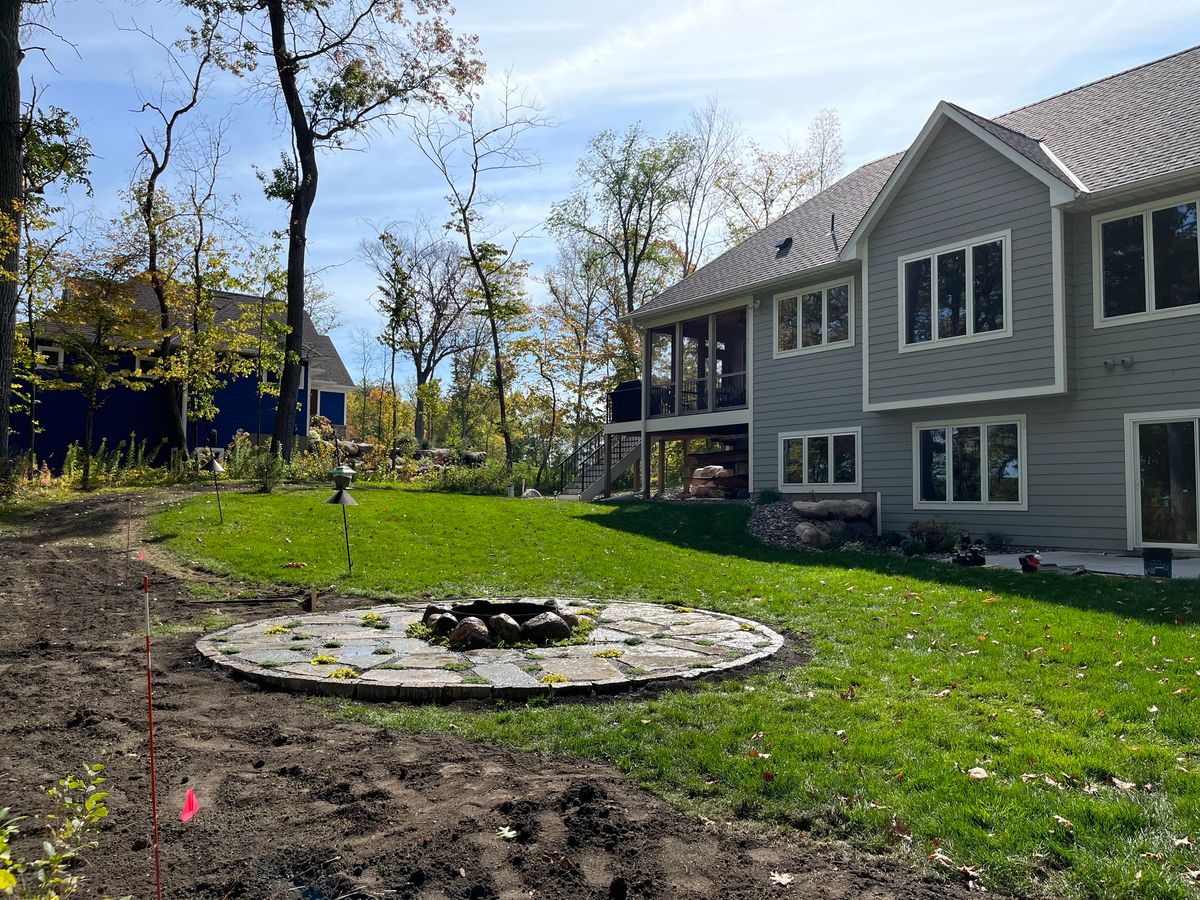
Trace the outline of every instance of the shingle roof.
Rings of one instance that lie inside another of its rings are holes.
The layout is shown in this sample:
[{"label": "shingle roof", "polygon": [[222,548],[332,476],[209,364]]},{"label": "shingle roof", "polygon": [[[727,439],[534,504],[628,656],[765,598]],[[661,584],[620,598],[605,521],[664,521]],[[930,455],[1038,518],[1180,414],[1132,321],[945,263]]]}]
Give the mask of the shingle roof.
[{"label": "shingle roof", "polygon": [[1066,171],[1048,154],[1040,141],[1011,128],[1007,127],[955,104],[946,104],[956,110],[971,121],[1014,149],[1023,156],[1045,171],[1069,185],[1073,184],[1071,173]]},{"label": "shingle roof", "polygon": [[[355,384],[331,339],[318,331],[306,312],[302,345],[304,358],[308,360],[311,380],[333,385],[351,387]],[[225,291],[215,291],[213,297],[213,304],[216,320],[220,322],[228,322],[240,315],[246,305],[259,302],[262,298],[257,296]],[[158,304],[151,286],[146,279],[137,279],[134,288],[137,306],[158,314]],[[283,320],[281,314],[277,313],[270,317],[278,322]]]},{"label": "shingle roof", "polygon": [[[1044,170],[1070,184],[1072,174],[1090,192],[1098,192],[1200,165],[1200,49],[1195,47],[1082,86],[990,119],[949,103],[954,109]],[[634,316],[746,289],[835,262],[839,254],[828,234],[831,213],[834,217],[838,248],[850,236],[901,159],[902,152],[862,166],[810,200],[639,307]],[[787,255],[776,256],[776,242],[789,236],[794,240]]]},{"label": "shingle roof", "polygon": [[[762,230],[729,250],[639,307],[636,315],[728,292],[837,262],[840,250],[903,155],[895,154],[860,167]],[[793,239],[786,253],[778,252],[776,243],[787,238]],[[831,216],[836,242],[830,235]]]},{"label": "shingle roof", "polygon": [[995,117],[996,122],[1041,141],[1085,184],[1091,193],[1200,165],[1200,47],[1194,47]]}]

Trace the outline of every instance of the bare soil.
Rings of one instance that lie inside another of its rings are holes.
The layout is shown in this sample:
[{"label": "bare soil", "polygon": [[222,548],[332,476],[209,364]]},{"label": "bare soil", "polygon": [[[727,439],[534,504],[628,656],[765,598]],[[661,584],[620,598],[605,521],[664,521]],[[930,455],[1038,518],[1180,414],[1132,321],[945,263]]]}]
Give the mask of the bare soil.
[{"label": "bare soil", "polygon": [[[297,898],[325,900],[380,897],[565,900],[719,898],[928,898],[966,895],[966,887],[901,864],[794,836],[765,835],[735,824],[718,825],[677,810],[632,785],[610,766],[574,759],[522,754],[460,740],[406,735],[330,720],[316,703],[224,678],[194,652],[194,633],[155,638],[155,722],[165,897],[176,898]],[[129,501],[119,496],[85,498],[39,512],[0,536],[0,682],[0,805],[34,817],[48,810],[42,789],[90,760],[106,764],[111,815],[86,863],[84,896],[153,897],[141,576],[150,573],[156,620],[191,623],[214,608],[185,589],[184,579],[221,584],[213,576],[186,572],[140,535],[143,516],[171,495],[153,491]],[[248,619],[282,614],[283,605],[215,604]],[[147,551],[147,562],[128,565],[124,553],[127,511],[133,511],[135,548]],[[178,821],[187,788],[195,788],[202,809],[190,823]],[[40,825],[29,820],[21,848],[31,850]],[[772,883],[772,871],[795,875],[790,887]],[[512,842],[495,836],[502,825],[518,831]]]}]

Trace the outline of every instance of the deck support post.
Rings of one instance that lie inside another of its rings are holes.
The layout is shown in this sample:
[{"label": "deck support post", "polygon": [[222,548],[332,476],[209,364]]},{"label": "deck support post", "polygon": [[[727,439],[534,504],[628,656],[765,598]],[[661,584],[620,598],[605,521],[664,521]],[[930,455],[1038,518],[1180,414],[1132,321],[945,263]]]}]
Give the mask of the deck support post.
[{"label": "deck support post", "polygon": [[658,496],[664,496],[666,487],[665,476],[665,439],[660,438],[658,442]]},{"label": "deck support post", "polygon": [[603,486],[603,496],[606,500],[611,497],[612,489],[612,434],[605,434],[603,440],[604,465]]},{"label": "deck support post", "polygon": [[690,495],[689,480],[689,476],[687,458],[690,447],[690,442],[688,437],[682,438],[681,457],[681,477],[684,497]]},{"label": "deck support post", "polygon": [[652,470],[651,453],[651,435],[647,433],[641,444],[640,465],[640,472],[641,478],[640,489],[643,499],[647,500],[651,499],[651,474]]}]

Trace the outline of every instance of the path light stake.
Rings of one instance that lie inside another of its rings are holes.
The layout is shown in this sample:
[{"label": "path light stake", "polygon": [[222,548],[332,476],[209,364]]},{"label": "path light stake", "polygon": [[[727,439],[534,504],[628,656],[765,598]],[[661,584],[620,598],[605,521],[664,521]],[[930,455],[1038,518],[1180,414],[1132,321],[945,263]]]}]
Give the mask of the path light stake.
[{"label": "path light stake", "polygon": [[339,505],[342,507],[348,570],[348,575],[352,575],[352,562],[349,538],[348,525],[347,507],[357,505],[356,501],[350,496],[349,492],[353,478],[356,473],[350,466],[343,464],[330,472],[337,490],[325,503]]},{"label": "path light stake", "polygon": [[156,789],[156,766],[153,716],[150,603],[148,575],[144,575],[143,582],[145,605],[145,641],[149,743],[152,831],[154,855],[156,894],[157,900],[162,900],[162,891]]},{"label": "path light stake", "polygon": [[209,462],[203,467],[212,474],[218,507],[220,524],[223,524],[223,511],[221,501],[218,476],[225,471],[217,459],[214,452],[210,457]]}]

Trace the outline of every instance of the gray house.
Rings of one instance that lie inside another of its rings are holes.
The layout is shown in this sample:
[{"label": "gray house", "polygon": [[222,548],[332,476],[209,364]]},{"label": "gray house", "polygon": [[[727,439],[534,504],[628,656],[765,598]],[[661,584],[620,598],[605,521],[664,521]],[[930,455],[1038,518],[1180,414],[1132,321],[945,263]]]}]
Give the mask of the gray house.
[{"label": "gray house", "polygon": [[822,497],[862,496],[879,501],[881,530],[902,530],[912,520],[941,519],[1033,546],[1120,550],[1153,547],[1200,551],[1197,486],[1200,468],[1200,48],[1194,48],[993,118],[940,102],[907,151],[862,166],[793,211],[640,307],[630,318],[645,335],[645,379],[612,393],[605,435],[574,486],[585,497],[602,493],[611,476],[638,458],[649,473],[662,440],[719,439],[730,489]]}]

